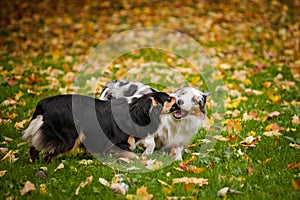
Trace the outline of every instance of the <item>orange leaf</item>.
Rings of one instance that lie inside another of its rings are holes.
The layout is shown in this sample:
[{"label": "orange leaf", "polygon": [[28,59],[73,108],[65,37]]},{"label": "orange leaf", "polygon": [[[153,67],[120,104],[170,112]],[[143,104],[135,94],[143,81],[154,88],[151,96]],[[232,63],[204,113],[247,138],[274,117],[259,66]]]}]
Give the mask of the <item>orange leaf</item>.
[{"label": "orange leaf", "polygon": [[279,127],[276,123],[271,123],[273,124],[269,124],[265,129],[267,131],[272,131],[270,130],[275,131],[277,131],[275,130],[280,131],[285,129],[283,127]]},{"label": "orange leaf", "polygon": [[293,188],[297,190],[298,189],[300,189],[300,180],[297,181],[293,180],[292,179],[292,184]]},{"label": "orange leaf", "polygon": [[137,189],[136,193],[137,199],[144,200],[149,200],[153,198],[153,195],[152,194],[148,194],[147,189],[147,187],[143,186],[142,187]]},{"label": "orange leaf", "polygon": [[269,119],[275,118],[279,116],[280,114],[280,112],[276,111],[272,112],[268,114],[267,114],[266,118]]},{"label": "orange leaf", "polygon": [[295,163],[288,164],[288,168],[286,169],[292,169],[299,168],[300,166],[300,162],[296,163],[298,162],[293,162]]}]

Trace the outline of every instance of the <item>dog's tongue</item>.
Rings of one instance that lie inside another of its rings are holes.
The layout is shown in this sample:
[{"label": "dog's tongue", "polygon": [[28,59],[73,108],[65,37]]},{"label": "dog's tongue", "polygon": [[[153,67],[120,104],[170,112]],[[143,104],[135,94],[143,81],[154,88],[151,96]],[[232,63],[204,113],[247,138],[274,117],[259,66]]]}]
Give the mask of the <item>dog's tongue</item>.
[{"label": "dog's tongue", "polygon": [[184,116],[185,112],[182,110],[176,110],[178,111],[174,112],[174,117],[177,118],[182,118]]}]

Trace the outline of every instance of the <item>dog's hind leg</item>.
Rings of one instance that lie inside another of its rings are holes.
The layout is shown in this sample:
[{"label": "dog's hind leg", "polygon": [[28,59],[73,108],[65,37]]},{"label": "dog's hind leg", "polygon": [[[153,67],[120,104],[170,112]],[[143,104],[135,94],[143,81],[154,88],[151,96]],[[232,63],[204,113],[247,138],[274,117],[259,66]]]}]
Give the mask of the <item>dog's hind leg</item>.
[{"label": "dog's hind leg", "polygon": [[30,149],[30,157],[33,163],[34,162],[37,160],[38,162],[39,158],[39,155],[40,151],[38,151],[35,147],[31,146]]},{"label": "dog's hind leg", "polygon": [[52,153],[46,152],[48,153],[45,153],[44,157],[44,161],[48,163],[50,163],[54,157],[58,155],[60,153],[54,152],[50,152]]},{"label": "dog's hind leg", "polygon": [[145,150],[142,155],[145,156],[151,155],[153,152],[155,148],[155,143],[154,136],[152,135],[148,135],[144,140]]}]

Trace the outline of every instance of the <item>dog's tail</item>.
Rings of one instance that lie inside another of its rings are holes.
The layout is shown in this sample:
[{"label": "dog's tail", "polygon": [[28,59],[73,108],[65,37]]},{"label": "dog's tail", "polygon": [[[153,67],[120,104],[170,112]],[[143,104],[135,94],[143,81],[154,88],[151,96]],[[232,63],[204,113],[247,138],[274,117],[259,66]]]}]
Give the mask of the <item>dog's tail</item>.
[{"label": "dog's tail", "polygon": [[40,137],[41,127],[42,126],[44,122],[43,121],[43,116],[41,115],[37,115],[30,123],[27,129],[26,128],[22,137],[22,139],[30,144],[33,144],[33,141],[37,139],[36,138]]}]

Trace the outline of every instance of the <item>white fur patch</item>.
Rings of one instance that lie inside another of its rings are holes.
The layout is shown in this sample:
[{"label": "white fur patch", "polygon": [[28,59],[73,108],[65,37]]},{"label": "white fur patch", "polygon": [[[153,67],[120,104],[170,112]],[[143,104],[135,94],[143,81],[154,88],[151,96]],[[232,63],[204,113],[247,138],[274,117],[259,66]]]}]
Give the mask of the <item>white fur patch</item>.
[{"label": "white fur patch", "polygon": [[41,133],[41,131],[40,129],[44,122],[43,121],[43,117],[42,115],[38,115],[36,118],[31,121],[28,127],[24,132],[24,136],[23,134],[22,139],[30,144],[30,145],[35,147],[34,143],[35,144],[39,143],[41,141],[40,137]]}]

